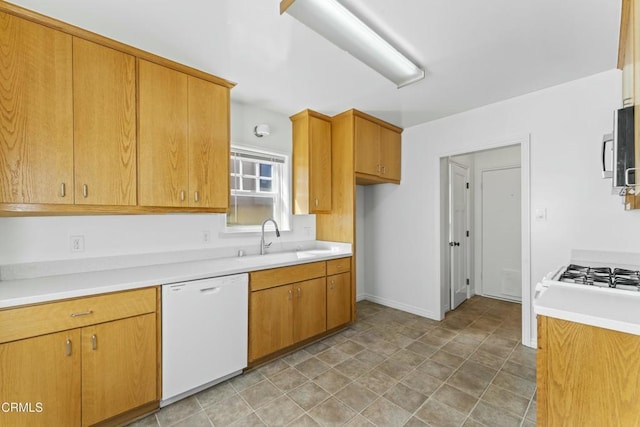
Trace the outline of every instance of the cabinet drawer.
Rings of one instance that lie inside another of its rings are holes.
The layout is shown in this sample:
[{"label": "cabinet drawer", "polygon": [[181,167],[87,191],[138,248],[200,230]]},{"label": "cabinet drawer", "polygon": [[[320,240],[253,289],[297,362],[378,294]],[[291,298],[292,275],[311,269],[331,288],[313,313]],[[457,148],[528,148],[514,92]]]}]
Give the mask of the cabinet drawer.
[{"label": "cabinet drawer", "polygon": [[327,261],[327,275],[331,275],[343,273],[351,270],[351,257],[347,257],[343,258]]},{"label": "cabinet drawer", "polygon": [[40,335],[109,321],[156,311],[156,287],[74,299],[0,311],[0,343],[7,342]]},{"label": "cabinet drawer", "polygon": [[278,268],[260,271],[250,273],[250,290],[254,291],[297,282],[308,280],[315,278],[321,277],[326,275],[326,262],[318,262]]}]

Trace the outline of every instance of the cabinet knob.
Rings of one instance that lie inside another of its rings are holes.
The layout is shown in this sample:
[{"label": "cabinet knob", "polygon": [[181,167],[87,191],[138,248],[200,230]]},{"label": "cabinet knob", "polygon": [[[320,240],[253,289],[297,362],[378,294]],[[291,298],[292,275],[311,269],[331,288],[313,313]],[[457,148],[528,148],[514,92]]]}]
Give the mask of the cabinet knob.
[{"label": "cabinet knob", "polygon": [[183,201],[185,200],[185,192],[186,191],[182,190],[180,192],[180,200]]},{"label": "cabinet knob", "polygon": [[82,189],[82,193],[84,198],[87,198],[88,196],[88,186],[87,184],[83,184]]},{"label": "cabinet knob", "polygon": [[66,356],[71,356],[72,352],[72,343],[70,339],[67,339],[65,345],[66,343]]},{"label": "cabinet knob", "polygon": [[383,165],[381,168],[381,172],[383,175],[386,174],[386,166]]},{"label": "cabinet knob", "polygon": [[376,170],[379,174],[381,171],[381,166],[382,165],[378,164],[376,166]]},{"label": "cabinet knob", "polygon": [[200,192],[196,191],[194,193],[194,200],[195,202],[199,202],[199,193]]},{"label": "cabinet knob", "polygon": [[91,340],[92,350],[96,350],[97,348],[97,337],[94,333],[91,337]]},{"label": "cabinet knob", "polygon": [[297,289],[297,295],[299,299],[301,296],[301,289],[299,286]]},{"label": "cabinet knob", "polygon": [[66,195],[66,187],[65,183],[61,183],[60,193],[60,197],[65,197]]},{"label": "cabinet knob", "polygon": [[319,203],[318,198],[316,198],[315,201],[315,207],[317,208]]},{"label": "cabinet knob", "polygon": [[288,292],[289,296],[288,299],[291,300],[292,300],[293,293],[292,290],[289,290]]}]

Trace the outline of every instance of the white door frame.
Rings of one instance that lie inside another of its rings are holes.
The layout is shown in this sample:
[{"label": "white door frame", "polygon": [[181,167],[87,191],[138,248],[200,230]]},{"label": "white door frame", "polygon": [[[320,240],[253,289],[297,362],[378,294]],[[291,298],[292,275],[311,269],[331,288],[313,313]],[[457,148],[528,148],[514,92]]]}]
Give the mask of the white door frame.
[{"label": "white door frame", "polygon": [[[492,142],[482,141],[473,141],[467,144],[465,149],[438,153],[432,158],[433,176],[440,182],[439,169],[441,159],[458,155],[519,144],[521,148],[521,165],[522,227],[521,231],[522,235],[522,301],[522,341],[524,345],[535,348],[535,341],[532,331],[532,320],[531,251],[530,178],[530,133],[503,139],[497,139]],[[439,198],[435,203],[437,207],[435,213],[434,234],[439,237],[438,241],[442,241],[441,231],[440,204]],[[440,269],[434,272],[436,283],[440,283]],[[441,253],[437,253],[437,262],[439,265]],[[444,313],[440,312],[440,318],[444,318]]]},{"label": "white door frame", "polygon": [[[454,188],[452,180],[453,175],[452,168],[453,164],[465,170],[465,177],[466,183],[470,184],[470,168],[467,166],[452,160],[448,158],[449,188],[449,207],[448,236],[449,242],[454,241],[453,230],[453,188]],[[449,310],[454,310],[455,289],[453,285],[454,271],[454,266],[452,254],[452,249],[449,245],[450,256],[448,257],[449,269],[449,287],[448,291],[449,295]],[[471,254],[469,241],[469,236],[465,236],[464,247],[465,254],[464,273],[464,277],[470,281],[470,258]],[[465,226],[466,230],[470,229],[471,220],[470,215],[470,192],[468,187],[465,193]],[[467,284],[466,291],[466,299],[470,298],[470,289]]]}]

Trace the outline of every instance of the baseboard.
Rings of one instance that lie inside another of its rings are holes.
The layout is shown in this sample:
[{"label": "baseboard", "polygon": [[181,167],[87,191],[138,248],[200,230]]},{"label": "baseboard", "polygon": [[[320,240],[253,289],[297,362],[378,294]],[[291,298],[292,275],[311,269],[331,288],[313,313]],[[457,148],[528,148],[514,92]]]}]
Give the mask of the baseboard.
[{"label": "baseboard", "polygon": [[437,315],[433,312],[429,310],[425,310],[421,308],[407,304],[401,303],[396,301],[383,298],[368,294],[363,294],[361,300],[366,300],[388,307],[400,310],[414,314],[431,319],[436,320],[440,320]]}]

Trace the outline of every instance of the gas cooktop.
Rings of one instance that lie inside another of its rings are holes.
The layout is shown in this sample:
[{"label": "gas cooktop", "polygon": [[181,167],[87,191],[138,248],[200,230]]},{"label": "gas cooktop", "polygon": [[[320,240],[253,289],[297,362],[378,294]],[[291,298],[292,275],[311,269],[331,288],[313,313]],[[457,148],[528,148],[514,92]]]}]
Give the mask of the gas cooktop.
[{"label": "gas cooktop", "polygon": [[564,282],[620,289],[633,290],[640,291],[640,271],[636,271],[622,268],[598,267],[591,267],[574,264],[570,264],[558,278],[559,281]]}]

